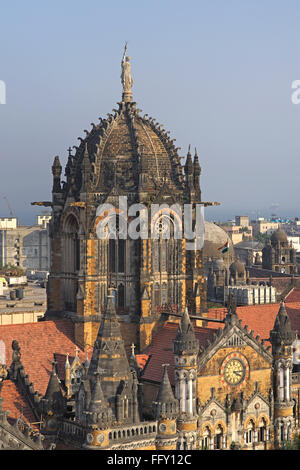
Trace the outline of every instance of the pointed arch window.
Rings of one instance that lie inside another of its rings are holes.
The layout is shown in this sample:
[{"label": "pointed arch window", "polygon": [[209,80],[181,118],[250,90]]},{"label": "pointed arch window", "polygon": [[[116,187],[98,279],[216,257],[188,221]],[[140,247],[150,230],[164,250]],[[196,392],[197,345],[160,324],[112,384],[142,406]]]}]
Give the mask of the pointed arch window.
[{"label": "pointed arch window", "polygon": [[125,289],[123,284],[120,284],[118,287],[118,306],[121,307],[125,307]]}]

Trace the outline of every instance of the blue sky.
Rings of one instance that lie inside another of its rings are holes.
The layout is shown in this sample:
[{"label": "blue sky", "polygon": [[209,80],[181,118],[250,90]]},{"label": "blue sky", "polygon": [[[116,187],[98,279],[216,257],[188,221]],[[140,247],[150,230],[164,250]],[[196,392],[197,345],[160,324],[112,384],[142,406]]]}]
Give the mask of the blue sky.
[{"label": "blue sky", "polygon": [[112,110],[121,97],[120,65],[124,44],[128,40],[128,53],[131,58],[134,83],[133,92],[138,107],[164,125],[181,149],[181,154],[186,155],[188,144],[197,148],[202,169],[201,184],[203,199],[221,202],[222,206],[205,211],[208,218],[228,218],[240,213],[269,215],[271,203],[278,203],[282,214],[300,215],[299,199],[300,147],[300,106],[291,103],[292,82],[300,78],[300,2],[295,0],[280,1],[274,0],[187,0],[183,3],[176,0],[126,1],[66,0],[46,2],[30,0],[0,1],[0,79],[6,83],[7,95],[5,105],[0,105],[0,216],[10,215],[2,195],[7,197],[14,212],[23,223],[34,223],[34,216],[42,210],[29,205],[32,200],[51,200],[51,165],[56,154],[65,165],[68,146],[78,145],[77,136],[83,137],[85,129]]}]

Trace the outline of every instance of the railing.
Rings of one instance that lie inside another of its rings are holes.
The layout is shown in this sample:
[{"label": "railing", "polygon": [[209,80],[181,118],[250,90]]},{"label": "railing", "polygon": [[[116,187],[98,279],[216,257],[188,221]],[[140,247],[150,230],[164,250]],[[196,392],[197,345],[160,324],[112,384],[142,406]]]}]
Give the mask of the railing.
[{"label": "railing", "polygon": [[70,420],[62,420],[60,426],[59,434],[60,436],[69,440],[76,441],[81,443],[85,441],[86,434],[86,430],[80,425],[75,422],[73,422]]},{"label": "railing", "polygon": [[157,433],[157,422],[142,422],[142,423],[129,426],[125,426],[121,428],[112,429],[109,434],[109,439],[110,443],[114,443],[120,441],[125,442],[128,440],[132,441],[132,439],[136,440],[155,436]]}]

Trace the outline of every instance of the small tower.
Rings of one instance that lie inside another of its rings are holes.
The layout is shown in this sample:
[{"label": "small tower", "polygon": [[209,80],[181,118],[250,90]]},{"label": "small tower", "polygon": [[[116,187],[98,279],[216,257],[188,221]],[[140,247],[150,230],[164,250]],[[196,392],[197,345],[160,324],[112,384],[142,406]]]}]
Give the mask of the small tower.
[{"label": "small tower", "polygon": [[59,420],[64,414],[66,410],[66,400],[62,393],[60,382],[56,372],[57,365],[56,361],[52,361],[52,371],[49,380],[46,392],[43,400],[44,404],[43,411],[45,415],[48,415],[45,420],[44,427],[44,432],[47,434],[56,434],[59,424]]},{"label": "small tower", "polygon": [[179,432],[178,447],[181,450],[188,450],[198,448],[197,425],[198,418],[196,406],[197,392],[197,360],[199,345],[195,335],[194,329],[191,323],[187,307],[186,307],[179,326],[176,337],[173,344],[173,349],[175,357],[175,396],[179,402],[179,416],[177,422],[177,428]]},{"label": "small tower", "polygon": [[174,396],[169,379],[167,370],[168,364],[163,364],[164,369],[163,376],[157,398],[153,405],[154,416],[158,423],[158,432],[156,444],[156,450],[175,450],[177,442],[176,423],[179,411],[179,405],[178,401]]},{"label": "small tower", "polygon": [[114,298],[112,293],[113,289],[110,287],[105,309],[102,317],[89,368],[88,375],[91,385],[92,390],[95,382],[95,373],[99,372],[101,376],[101,381],[103,393],[113,412],[115,420],[120,424],[129,424],[139,422],[138,389],[136,378],[136,374],[131,371],[127,357],[114,303]]},{"label": "small tower", "polygon": [[96,371],[94,385],[92,390],[91,399],[88,410],[85,413],[87,417],[86,419],[87,423],[88,431],[86,438],[85,448],[92,448],[99,447],[104,450],[109,444],[109,432],[111,427],[113,416],[112,410],[106,401],[102,389],[100,379],[100,374]]},{"label": "small tower", "polygon": [[297,273],[296,258],[296,250],[292,248],[289,242],[286,234],[280,227],[277,231],[273,232],[271,238],[264,247],[262,251],[262,268],[270,270],[287,274],[293,274]]},{"label": "small tower", "polygon": [[247,277],[246,273],[245,264],[243,263],[237,258],[230,266],[229,271],[230,271],[229,282],[230,285],[240,286],[241,285],[246,285],[246,277]]},{"label": "small tower", "polygon": [[282,442],[291,440],[294,425],[293,410],[293,403],[291,395],[291,378],[293,363],[292,359],[293,353],[293,349],[292,345],[296,337],[296,333],[292,330],[290,320],[287,314],[284,301],[281,301],[280,308],[275,321],[273,329],[270,333],[270,341],[272,345],[273,364],[274,404],[274,435],[275,445],[280,445]]}]

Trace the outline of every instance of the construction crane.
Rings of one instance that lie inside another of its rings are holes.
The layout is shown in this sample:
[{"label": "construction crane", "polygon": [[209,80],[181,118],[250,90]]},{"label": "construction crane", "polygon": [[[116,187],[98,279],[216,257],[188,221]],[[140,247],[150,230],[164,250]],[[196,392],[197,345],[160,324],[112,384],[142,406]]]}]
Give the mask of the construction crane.
[{"label": "construction crane", "polygon": [[10,215],[13,219],[15,217],[8,201],[7,197],[5,196],[2,197],[5,199],[5,200],[9,210]]}]

